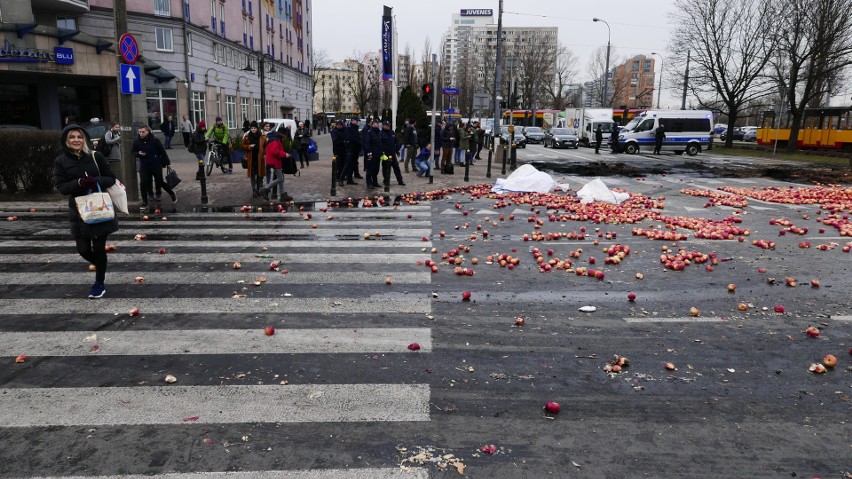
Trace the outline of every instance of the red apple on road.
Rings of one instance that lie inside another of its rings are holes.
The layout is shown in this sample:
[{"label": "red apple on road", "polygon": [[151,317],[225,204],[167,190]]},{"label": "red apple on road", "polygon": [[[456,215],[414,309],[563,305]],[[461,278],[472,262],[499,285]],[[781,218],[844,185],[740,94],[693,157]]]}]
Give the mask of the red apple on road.
[{"label": "red apple on road", "polygon": [[264,330],[264,334],[267,336],[271,336],[275,334],[275,328],[271,326],[267,326]]},{"label": "red apple on road", "polygon": [[27,361],[28,359],[29,358],[25,355],[19,355],[15,358],[15,362],[18,363],[23,363]]},{"label": "red apple on road", "polygon": [[636,297],[636,294],[632,292],[630,293],[628,293],[627,297],[630,302],[631,302],[635,301]]},{"label": "red apple on road", "polygon": [[140,309],[138,308],[134,308],[129,311],[129,316],[132,317],[138,316],[140,313]]},{"label": "red apple on road", "polygon": [[827,367],[834,367],[837,363],[837,358],[831,354],[827,354],[822,360],[823,364]]},{"label": "red apple on road", "polygon": [[811,326],[805,330],[805,333],[811,337],[815,337],[813,338],[819,337],[821,333],[819,329],[813,326]]},{"label": "red apple on road", "polygon": [[545,405],[544,408],[545,411],[550,414],[559,414],[561,408],[559,404],[560,403],[548,401]]},{"label": "red apple on road", "polygon": [[463,292],[462,293],[462,300],[465,301],[470,301],[472,295],[470,291],[465,291]]}]

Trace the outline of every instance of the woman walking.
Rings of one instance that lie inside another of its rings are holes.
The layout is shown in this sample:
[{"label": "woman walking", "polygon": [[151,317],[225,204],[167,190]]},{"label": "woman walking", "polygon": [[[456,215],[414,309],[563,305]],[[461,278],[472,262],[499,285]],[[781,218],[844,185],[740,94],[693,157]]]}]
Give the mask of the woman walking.
[{"label": "woman walking", "polygon": [[167,116],[167,117],[165,122],[161,125],[161,129],[165,138],[165,142],[164,149],[171,149],[171,145],[172,139],[175,134],[175,126],[174,121],[171,115]]},{"label": "woman walking", "polygon": [[199,121],[197,126],[192,134],[190,139],[187,145],[194,154],[199,162],[203,162],[206,156],[207,140],[205,136],[207,130],[205,121]]},{"label": "woman walking", "polygon": [[273,172],[268,175],[270,182],[261,191],[261,195],[265,200],[269,200],[270,190],[275,191],[279,186],[282,193],[278,201],[291,201],[293,198],[289,196],[285,190],[285,181],[283,171],[283,161],[290,156],[285,150],[278,133],[270,131],[267,135],[267,141],[265,155],[267,168]]},{"label": "woman walking", "polygon": [[139,136],[133,143],[132,151],[138,160],[140,172],[140,189],[143,200],[142,204],[143,208],[148,206],[148,195],[153,194],[152,179],[158,189],[165,190],[171,198],[173,203],[177,203],[177,197],[174,191],[163,180],[163,167],[170,165],[170,160],[161,142],[151,132],[149,126],[141,126],[138,130]]},{"label": "woman walking", "polygon": [[257,121],[252,121],[248,132],[242,136],[242,149],[246,152],[245,156],[248,164],[247,175],[251,182],[254,198],[260,196],[263,188],[263,179],[266,171],[265,160],[265,150],[267,142],[267,137],[259,130]]},{"label": "woman walking", "polygon": [[299,122],[295,135],[295,145],[298,149],[300,164],[302,168],[309,164],[308,153],[307,151],[311,140],[311,133],[309,129],[305,127],[305,123]]},{"label": "woman walking", "polygon": [[191,135],[193,132],[193,126],[191,121],[187,117],[187,115],[183,115],[179,126],[183,139],[185,147],[189,147],[191,139]]},{"label": "woman walking", "polygon": [[69,196],[69,210],[70,231],[76,243],[78,253],[87,261],[95,265],[95,282],[90,289],[88,297],[94,299],[103,297],[106,291],[104,286],[107,264],[106,243],[108,235],[118,230],[118,224],[116,219],[94,224],[88,224],[83,222],[77,209],[75,198],[100,189],[105,191],[116,183],[116,177],[107,160],[99,153],[92,151],[89,146],[90,139],[86,131],[78,125],[70,124],[63,129],[60,142],[64,152],[54,161],[54,184],[61,193]]}]

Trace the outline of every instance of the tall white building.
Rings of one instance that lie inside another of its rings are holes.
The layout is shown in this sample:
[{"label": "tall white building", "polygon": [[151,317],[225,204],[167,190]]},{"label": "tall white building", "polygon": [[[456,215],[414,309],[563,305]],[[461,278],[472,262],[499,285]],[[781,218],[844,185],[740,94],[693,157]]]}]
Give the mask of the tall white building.
[{"label": "tall white building", "polygon": [[[444,87],[455,87],[461,90],[461,104],[470,99],[473,92],[490,92],[494,80],[497,38],[497,26],[491,9],[463,9],[452,17],[452,24],[445,35],[441,49],[444,68],[442,78]],[[558,44],[558,27],[520,27],[503,25],[503,34],[504,84],[501,89],[506,90],[511,74],[518,75],[524,64],[524,59],[532,55],[531,48],[545,48],[555,55]]]},{"label": "tall white building", "polygon": [[445,66],[442,79],[444,86],[455,86],[460,84],[464,66],[469,64],[472,59],[474,42],[473,42],[474,30],[488,30],[489,25],[493,26],[492,30],[496,31],[496,26],[492,9],[461,9],[460,12],[452,15],[452,24],[444,36],[441,47],[442,57],[441,61]]}]

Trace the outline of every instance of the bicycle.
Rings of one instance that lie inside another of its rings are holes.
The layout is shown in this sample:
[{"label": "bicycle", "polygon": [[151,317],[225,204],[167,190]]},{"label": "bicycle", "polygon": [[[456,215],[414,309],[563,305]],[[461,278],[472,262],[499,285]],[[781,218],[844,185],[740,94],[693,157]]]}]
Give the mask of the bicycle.
[{"label": "bicycle", "polygon": [[224,162],[225,157],[224,146],[220,143],[208,142],[208,145],[205,162],[206,166],[206,175],[210,176],[215,165],[222,170],[222,172],[227,174],[227,167]]}]

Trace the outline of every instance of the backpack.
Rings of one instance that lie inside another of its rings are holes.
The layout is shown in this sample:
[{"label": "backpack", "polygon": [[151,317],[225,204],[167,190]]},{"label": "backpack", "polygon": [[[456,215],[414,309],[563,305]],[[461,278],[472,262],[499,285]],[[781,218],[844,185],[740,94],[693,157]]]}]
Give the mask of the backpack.
[{"label": "backpack", "polygon": [[107,143],[106,139],[104,134],[104,137],[100,138],[97,144],[96,151],[102,154],[105,158],[109,156],[112,150],[113,145]]}]

